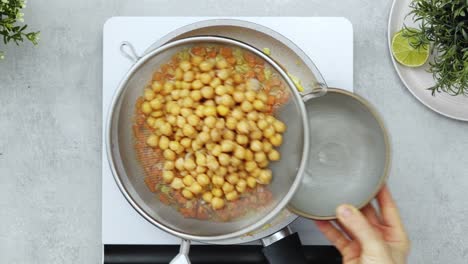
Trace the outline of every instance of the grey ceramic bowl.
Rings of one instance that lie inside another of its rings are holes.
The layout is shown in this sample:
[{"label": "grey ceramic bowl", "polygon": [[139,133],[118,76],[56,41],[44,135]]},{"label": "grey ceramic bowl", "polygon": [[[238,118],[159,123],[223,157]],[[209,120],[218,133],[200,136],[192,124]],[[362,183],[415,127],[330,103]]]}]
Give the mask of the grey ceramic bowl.
[{"label": "grey ceramic bowl", "polygon": [[387,178],[390,161],[390,148],[387,130],[375,109],[364,99],[352,93],[338,89],[329,89],[325,96],[307,101],[306,106],[310,127],[310,151],[309,158],[302,183],[289,205],[289,209],[297,214],[311,219],[324,220],[336,218],[335,211],[338,205],[345,203],[361,208],[372,200]]}]

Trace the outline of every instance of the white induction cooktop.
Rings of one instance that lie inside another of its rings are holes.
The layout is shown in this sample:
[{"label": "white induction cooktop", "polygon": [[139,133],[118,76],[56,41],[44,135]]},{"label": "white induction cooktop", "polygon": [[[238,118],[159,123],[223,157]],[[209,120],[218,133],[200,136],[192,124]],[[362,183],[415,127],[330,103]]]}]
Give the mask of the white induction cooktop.
[{"label": "white induction cooktop", "polygon": [[[351,23],[346,18],[336,17],[228,17],[257,23],[275,30],[297,44],[314,62],[329,86],[342,88],[353,92],[353,31]],[[132,64],[129,60],[121,55],[119,48],[122,41],[128,41],[132,43],[138,53],[142,53],[153,43],[168,33],[182,26],[206,19],[212,19],[220,17],[112,17],[105,23],[103,32],[103,138],[104,138],[108,109],[114,92],[122,78]],[[102,151],[102,244],[180,244],[179,239],[158,229],[143,218],[131,207],[120,192],[113,178],[107,159],[107,155],[103,139]],[[302,243],[309,245],[325,245],[330,243],[316,230],[312,221],[305,219],[299,219],[292,224],[291,228],[299,233]]]}]

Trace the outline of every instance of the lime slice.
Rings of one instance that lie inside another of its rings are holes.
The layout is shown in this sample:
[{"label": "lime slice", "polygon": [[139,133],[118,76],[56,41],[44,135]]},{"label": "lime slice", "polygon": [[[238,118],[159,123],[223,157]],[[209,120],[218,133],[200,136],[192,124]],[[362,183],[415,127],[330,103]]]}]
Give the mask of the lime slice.
[{"label": "lime slice", "polygon": [[424,45],[416,49],[411,46],[411,43],[414,43],[418,40],[414,37],[407,37],[403,36],[403,30],[395,34],[392,40],[392,53],[395,59],[401,64],[408,67],[417,67],[421,66],[425,64],[429,57],[429,52],[428,45]]}]

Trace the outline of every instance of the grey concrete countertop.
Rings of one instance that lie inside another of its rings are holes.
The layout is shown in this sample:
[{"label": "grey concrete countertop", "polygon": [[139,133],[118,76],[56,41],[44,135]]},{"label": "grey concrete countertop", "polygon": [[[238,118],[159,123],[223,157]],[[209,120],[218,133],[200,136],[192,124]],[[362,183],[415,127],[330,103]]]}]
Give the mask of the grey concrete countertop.
[{"label": "grey concrete countertop", "polygon": [[468,256],[468,209],[466,201],[468,186],[468,124],[448,119],[431,111],[413,98],[400,81],[391,64],[386,44],[386,26],[391,0],[305,0],[301,1],[283,0],[255,1],[251,0],[169,1],[144,1],[86,0],[76,1],[30,1],[25,17],[31,28],[41,30],[40,46],[34,47],[29,44],[20,47],[10,45],[5,48],[7,58],[0,65],[0,263],[99,263],[101,259],[100,229],[101,143],[102,26],[110,16],[165,16],[169,15],[188,16],[344,16],[354,24],[355,44],[355,91],[374,103],[385,119],[392,136],[393,161],[389,184],[398,203],[412,242],[411,263],[465,263]]}]

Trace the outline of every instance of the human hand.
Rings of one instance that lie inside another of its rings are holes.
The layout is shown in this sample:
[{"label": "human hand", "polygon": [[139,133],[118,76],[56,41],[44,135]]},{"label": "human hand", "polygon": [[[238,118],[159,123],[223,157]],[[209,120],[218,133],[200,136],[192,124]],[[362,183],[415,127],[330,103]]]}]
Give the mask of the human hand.
[{"label": "human hand", "polygon": [[340,252],[342,256],[344,264],[405,264],[409,252],[410,244],[399,215],[399,212],[393,199],[387,187],[385,185],[377,195],[377,201],[380,208],[380,215],[370,203],[364,207],[361,211],[350,205],[342,205],[337,208],[338,228],[330,221],[315,221],[318,228],[336,247]]}]

